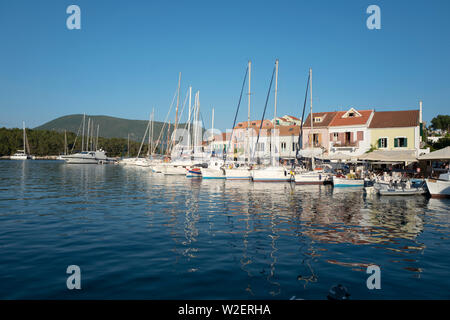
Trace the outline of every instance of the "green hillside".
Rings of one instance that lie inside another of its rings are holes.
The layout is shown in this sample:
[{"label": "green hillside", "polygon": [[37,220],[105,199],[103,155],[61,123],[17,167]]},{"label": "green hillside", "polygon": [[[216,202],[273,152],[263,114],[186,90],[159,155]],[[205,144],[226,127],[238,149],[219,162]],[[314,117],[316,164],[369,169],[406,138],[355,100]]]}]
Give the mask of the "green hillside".
[{"label": "green hillside", "polygon": [[[130,133],[130,140],[141,141],[146,128],[148,124],[148,120],[132,120],[100,115],[86,115],[86,120],[85,131],[86,133],[88,118],[89,118],[93,121],[95,130],[99,124],[99,136],[106,138],[122,138],[127,139]],[[74,115],[68,115],[55,119],[33,129],[36,130],[45,130],[61,132],[65,130],[69,132],[77,133],[82,122],[83,116],[82,114],[76,114]],[[157,139],[163,126],[164,122],[154,121],[154,140]],[[166,136],[167,126],[166,127],[163,136]],[[179,128],[184,127],[184,124],[180,124]],[[170,132],[174,129],[172,124]]]}]

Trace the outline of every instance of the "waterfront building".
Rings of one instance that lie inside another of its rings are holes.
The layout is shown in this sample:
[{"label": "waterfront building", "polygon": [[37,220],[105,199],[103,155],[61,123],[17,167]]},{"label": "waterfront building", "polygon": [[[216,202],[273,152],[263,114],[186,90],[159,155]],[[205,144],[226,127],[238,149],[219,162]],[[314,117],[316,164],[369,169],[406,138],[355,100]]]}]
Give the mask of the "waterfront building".
[{"label": "waterfront building", "polygon": [[380,112],[376,111],[372,120],[369,126],[370,140],[371,147],[381,150],[394,150],[403,151],[408,150],[415,151],[416,156],[418,156],[420,151],[421,134],[420,125],[420,110],[405,110],[401,111],[384,111]]},{"label": "waterfront building", "polygon": [[311,131],[311,114],[308,116],[303,125],[302,154],[304,156],[309,156],[313,154],[317,156],[328,153],[330,148],[329,130],[329,126],[331,122],[334,118],[337,112],[318,112],[312,114],[313,120],[313,127]]}]

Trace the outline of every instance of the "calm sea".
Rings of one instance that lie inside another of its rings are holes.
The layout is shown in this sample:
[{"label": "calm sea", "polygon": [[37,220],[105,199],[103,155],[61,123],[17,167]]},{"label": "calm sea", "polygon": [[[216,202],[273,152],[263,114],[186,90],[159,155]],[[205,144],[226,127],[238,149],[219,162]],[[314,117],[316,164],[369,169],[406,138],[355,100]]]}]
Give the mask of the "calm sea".
[{"label": "calm sea", "polygon": [[[286,183],[278,184],[187,179],[153,174],[144,168],[107,165],[70,165],[56,161],[0,161],[0,298],[5,299],[287,299],[293,297],[305,299],[324,299],[332,286],[342,284],[349,290],[352,299],[450,299],[450,201],[433,199],[422,196],[402,197],[366,197],[361,190],[341,190],[327,186],[297,186]],[[381,267],[381,289],[368,290],[366,267],[373,264]],[[67,290],[68,265],[78,265],[81,270],[81,290]]]}]

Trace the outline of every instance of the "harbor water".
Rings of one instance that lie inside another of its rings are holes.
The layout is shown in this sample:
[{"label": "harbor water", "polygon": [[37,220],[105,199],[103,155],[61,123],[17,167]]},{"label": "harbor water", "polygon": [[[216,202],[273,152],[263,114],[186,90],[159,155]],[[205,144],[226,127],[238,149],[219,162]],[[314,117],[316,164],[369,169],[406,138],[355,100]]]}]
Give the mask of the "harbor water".
[{"label": "harbor water", "polygon": [[[351,295],[349,299],[450,299],[450,199],[430,199],[426,196],[392,197],[366,196],[361,189],[337,188],[330,186],[301,186],[288,183],[255,183],[244,181],[205,180],[151,173],[148,168],[107,165],[69,165],[59,161],[0,161],[0,299],[286,299],[325,299],[330,288],[338,284],[345,286]],[[81,290],[68,290],[66,268],[75,264],[81,269]],[[367,289],[368,265],[379,265],[381,289]]]}]

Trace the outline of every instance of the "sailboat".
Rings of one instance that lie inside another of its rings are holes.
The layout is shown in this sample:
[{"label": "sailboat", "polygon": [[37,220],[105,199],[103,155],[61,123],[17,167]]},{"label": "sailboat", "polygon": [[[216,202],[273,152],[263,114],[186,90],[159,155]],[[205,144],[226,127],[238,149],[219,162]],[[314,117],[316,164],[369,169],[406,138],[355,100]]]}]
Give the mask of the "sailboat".
[{"label": "sailboat", "polygon": [[211,133],[212,131],[211,144],[211,150],[209,161],[207,164],[207,168],[200,168],[203,180],[204,179],[225,179],[226,177],[224,167],[223,169],[224,162],[217,158],[214,154],[214,149],[213,151],[212,146],[214,139],[214,107],[212,110],[212,126]]},{"label": "sailboat", "polygon": [[[291,176],[288,170],[282,166],[279,165],[279,163],[273,154],[276,147],[272,140],[273,133],[270,137],[270,141],[271,149],[270,147],[271,159],[271,165],[264,168],[252,169],[252,177],[254,182],[287,182],[291,180]],[[275,91],[274,114],[274,130],[276,130],[276,123],[277,99],[278,70],[278,58],[275,63]]]},{"label": "sailboat", "polygon": [[[32,159],[32,157],[31,155],[27,154],[27,147],[28,143],[26,133],[25,124],[23,121],[23,150],[19,150],[10,157],[11,160],[23,160]],[[29,147],[28,148],[28,152],[30,152]]]},{"label": "sailboat", "polygon": [[[308,88],[309,86],[310,100],[310,123],[311,127],[310,131],[311,143],[311,170],[303,168],[296,168],[294,175],[294,180],[296,184],[306,185],[320,185],[330,180],[329,179],[328,175],[321,169],[316,170],[315,166],[313,144],[314,144],[313,125],[313,110],[312,87],[312,70],[310,67],[305,100],[304,106],[305,108],[307,98]],[[300,134],[300,139],[302,139],[302,134],[303,127]],[[303,142],[299,141],[299,146]]]},{"label": "sailboat", "polygon": [[94,139],[94,125],[93,120],[91,126],[91,118],[88,119],[88,125],[86,137],[86,150],[85,147],[85,138],[84,134],[85,124],[85,114],[83,115],[82,124],[83,129],[82,134],[82,151],[74,154],[66,155],[60,157],[68,164],[100,164],[105,163],[109,161],[104,150],[98,149],[98,136],[99,126],[97,126],[97,137]]},{"label": "sailboat", "polygon": [[[246,134],[246,141],[247,147],[245,151],[249,152],[247,156],[247,164],[232,163],[228,165],[224,164],[225,168],[225,175],[227,180],[251,180],[252,176],[251,174],[251,170],[249,166],[250,158],[249,141],[250,119],[250,100],[251,90],[250,92],[251,84],[251,61],[249,61],[241,91],[241,98],[242,96],[246,78],[248,73],[248,122]],[[228,145],[227,151],[229,150],[232,142],[233,136],[233,131],[232,132]],[[238,109],[239,110],[240,101],[241,101],[239,98]],[[232,130],[234,130],[235,123],[234,122]],[[235,118],[237,116],[237,110]]]}]

